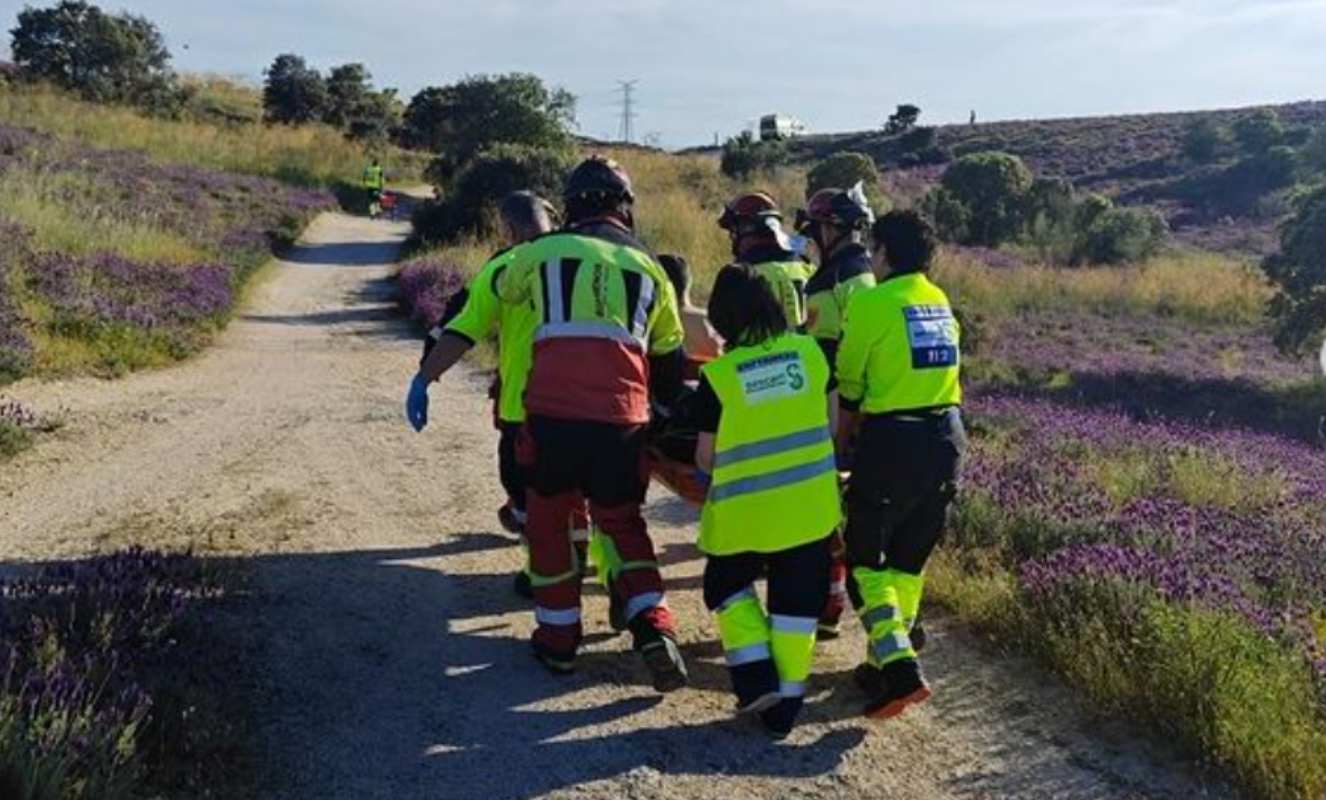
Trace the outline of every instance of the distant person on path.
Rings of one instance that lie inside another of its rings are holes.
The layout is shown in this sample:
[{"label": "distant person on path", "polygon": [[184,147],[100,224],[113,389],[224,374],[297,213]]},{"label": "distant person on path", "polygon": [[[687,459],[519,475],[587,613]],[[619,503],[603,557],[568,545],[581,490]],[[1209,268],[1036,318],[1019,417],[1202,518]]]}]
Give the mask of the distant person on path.
[{"label": "distant person on path", "polygon": [[692,277],[689,265],[683,256],[671,254],[663,254],[658,257],[659,264],[663,267],[677,295],[680,315],[684,332],[684,349],[687,357],[695,361],[705,362],[717,357],[721,350],[721,343],[710,325],[705,311],[693,305],[690,293]]},{"label": "distant person on path", "polygon": [[370,164],[365,167],[362,178],[362,185],[368,200],[369,216],[375,218],[381,213],[381,199],[385,186],[385,173],[378,158],[374,157]]},{"label": "distant person on path", "polygon": [[[874,216],[861,191],[826,188],[812,195],[805,210],[798,215],[797,232],[809,238],[815,246],[819,265],[807,284],[806,332],[817,340],[833,370],[842,332],[842,320],[849,301],[854,294],[875,285],[870,253],[861,241]],[[829,638],[837,635],[841,616],[847,604],[847,570],[843,541],[838,537],[835,542],[830,598],[821,618],[820,636]],[[836,380],[831,380],[830,389],[836,393]]]},{"label": "distant person on path", "polygon": [[806,289],[815,268],[793,252],[791,241],[782,227],[783,216],[777,203],[769,194],[758,192],[738,196],[728,203],[717,223],[730,237],[733,256],[739,264],[747,264],[768,281],[784,312],[790,330],[800,331],[807,321]]},{"label": "distant person on path", "polygon": [[915,646],[910,636],[921,603],[926,563],[945,529],[949,507],[957,491],[958,471],[966,440],[960,410],[960,328],[944,292],[927,278],[936,245],[932,227],[913,211],[888,213],[872,229],[880,285],[855,294],[849,304],[836,366],[843,414],[838,436],[840,453],[856,435],[853,469],[847,496],[846,544],[851,571],[850,596],[868,635],[866,662],[857,668],[856,679],[867,695],[866,716],[891,719],[932,694],[920,670]]},{"label": "distant person on path", "polygon": [[646,442],[651,400],[670,406],[682,390],[684,336],[675,293],[662,267],[634,235],[634,195],[629,175],[614,161],[594,156],[572,170],[564,190],[567,226],[529,244],[496,281],[497,294],[506,304],[532,305],[538,324],[524,403],[528,414],[520,445],[530,484],[526,533],[530,545],[537,627],[532,642],[536,658],[553,672],[571,672],[582,637],[578,559],[569,541],[568,517],[580,493],[587,498],[593,523],[611,542],[614,557],[608,584],[658,691],[667,692],[684,686],[688,676],[677,643],[673,616],[665,601],[661,574],[641,511],[648,480]]},{"label": "distant person on path", "polygon": [[[700,431],[696,464],[713,476],[703,509],[699,547],[708,557],[704,577],[704,603],[716,615],[739,713],[758,713],[770,734],[779,739],[789,734],[801,709],[812,664],[818,621],[829,591],[832,535],[841,521],[841,506],[830,424],[828,363],[814,339],[791,332],[784,308],[766,280],[752,265],[726,266],[717,277],[709,306],[711,319],[728,346],[723,356],[704,366],[695,408]],[[754,584],[766,574],[769,617],[764,613]]]}]

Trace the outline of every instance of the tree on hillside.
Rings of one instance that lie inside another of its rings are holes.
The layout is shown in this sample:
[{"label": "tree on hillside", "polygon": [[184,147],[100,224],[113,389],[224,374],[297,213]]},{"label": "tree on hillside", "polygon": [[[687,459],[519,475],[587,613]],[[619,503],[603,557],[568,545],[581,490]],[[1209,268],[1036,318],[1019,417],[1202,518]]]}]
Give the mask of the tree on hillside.
[{"label": "tree on hillside", "polygon": [[386,141],[399,124],[402,110],[394,89],[376,91],[371,84],[371,75],[362,63],[350,63],[333,68],[326,79],[327,101],[323,116],[323,121],[344,131],[352,139],[371,141]]},{"label": "tree on hillside", "polygon": [[947,195],[945,202],[960,204],[966,211],[967,224],[964,244],[995,246],[1015,239],[1021,231],[1024,218],[1025,198],[1033,183],[1032,173],[1018,157],[1003,152],[985,152],[964,156],[948,168],[940,184]]},{"label": "tree on hillside", "polygon": [[1185,128],[1183,138],[1183,152],[1186,157],[1197,163],[1207,163],[1213,160],[1227,143],[1229,136],[1227,129],[1208,117],[1203,117],[1190,122]]},{"label": "tree on hillside", "polygon": [[807,175],[806,198],[825,188],[849,189],[859,181],[863,184],[866,196],[876,213],[883,214],[892,208],[892,203],[882,189],[880,173],[873,159],[865,153],[845,151],[833,155],[816,165]]},{"label": "tree on hillside", "polygon": [[888,117],[884,129],[886,134],[893,135],[906,132],[916,124],[921,114],[921,109],[913,104],[902,104],[897,106],[896,111]]},{"label": "tree on hillside", "polygon": [[1320,126],[1313,130],[1300,152],[1301,158],[1304,165],[1309,171],[1316,173],[1326,173],[1326,126]]},{"label": "tree on hillside", "polygon": [[480,152],[497,144],[515,144],[533,147],[566,148],[571,146],[570,128],[575,124],[575,97],[564,89],[547,87],[540,78],[532,74],[513,73],[499,76],[473,76],[446,87],[429,87],[417,94],[406,109],[402,132],[405,145],[438,152],[438,158],[431,170],[440,181],[447,181]]},{"label": "tree on hillside", "polygon": [[1274,109],[1262,108],[1243,116],[1233,124],[1233,133],[1244,152],[1255,155],[1264,154],[1273,147],[1282,143],[1284,136],[1284,130],[1278,115]]},{"label": "tree on hillside", "polygon": [[169,65],[171,56],[158,29],[146,18],[125,13],[111,15],[82,0],[64,0],[56,6],[44,9],[26,8],[18,14],[16,27],[11,30],[11,48],[15,64],[25,78],[49,81],[95,102],[131,103],[154,111],[171,112],[177,110],[181,98]]},{"label": "tree on hillside", "polygon": [[727,140],[723,145],[720,166],[722,173],[732,178],[746,179],[757,172],[773,170],[787,162],[789,157],[785,143],[779,140],[758,141],[748,129]]},{"label": "tree on hillside", "polygon": [[362,63],[349,63],[331,69],[325,82],[327,99],[322,121],[341,129],[348,129],[351,123],[367,104],[373,92],[370,73]]},{"label": "tree on hillside", "polygon": [[1293,216],[1283,227],[1280,252],[1268,258],[1262,265],[1266,273],[1279,290],[1272,302],[1271,311],[1276,323],[1276,343],[1286,353],[1302,353],[1315,346],[1326,327],[1326,186],[1312,192],[1301,199]]},{"label": "tree on hillside", "polygon": [[287,124],[300,124],[320,120],[327,111],[329,100],[327,86],[321,75],[316,69],[310,68],[302,57],[292,54],[278,55],[267,70],[263,93],[263,105],[265,117],[270,121]]}]

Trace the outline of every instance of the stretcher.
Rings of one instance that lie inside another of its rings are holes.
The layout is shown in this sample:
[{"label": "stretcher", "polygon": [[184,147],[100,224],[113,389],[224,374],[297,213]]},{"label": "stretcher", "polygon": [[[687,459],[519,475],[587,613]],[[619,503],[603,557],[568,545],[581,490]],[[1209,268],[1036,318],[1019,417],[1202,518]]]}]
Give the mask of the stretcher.
[{"label": "stretcher", "polygon": [[698,507],[704,503],[708,491],[709,483],[708,476],[703,473],[692,463],[674,458],[653,445],[649,448],[650,472],[652,480],[670,491],[683,500]]},{"label": "stretcher", "polygon": [[[698,507],[704,503],[709,488],[709,478],[695,466],[695,454],[698,430],[688,422],[684,401],[671,417],[655,424],[651,432],[648,453],[651,479],[683,500]],[[698,382],[704,361],[688,357],[684,375],[688,385],[693,387]]]}]

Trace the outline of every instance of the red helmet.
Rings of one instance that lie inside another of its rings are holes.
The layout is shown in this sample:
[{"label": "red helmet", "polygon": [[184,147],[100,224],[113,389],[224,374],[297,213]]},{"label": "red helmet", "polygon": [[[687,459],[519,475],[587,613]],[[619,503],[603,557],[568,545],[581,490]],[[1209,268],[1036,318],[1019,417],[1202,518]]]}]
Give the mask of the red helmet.
[{"label": "red helmet", "polygon": [[814,222],[831,224],[841,228],[854,229],[868,222],[872,215],[872,211],[850,192],[835,188],[825,188],[814,193],[809,200],[806,209],[798,214],[796,227],[798,231],[804,230],[809,224]]},{"label": "red helmet", "polygon": [[568,176],[563,195],[564,199],[600,194],[619,198],[628,202],[635,202],[631,179],[624,169],[613,159],[598,155],[593,155],[579,164]]},{"label": "red helmet", "polygon": [[738,196],[727,204],[722,215],[717,222],[720,227],[735,233],[751,225],[762,227],[767,226],[767,220],[782,220],[782,215],[777,203],[768,193],[756,192]]}]

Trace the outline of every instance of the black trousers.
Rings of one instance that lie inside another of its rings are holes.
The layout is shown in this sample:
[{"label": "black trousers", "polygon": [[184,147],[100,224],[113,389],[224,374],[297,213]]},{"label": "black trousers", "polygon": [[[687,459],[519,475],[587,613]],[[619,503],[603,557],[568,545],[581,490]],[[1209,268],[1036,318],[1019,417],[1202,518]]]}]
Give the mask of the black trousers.
[{"label": "black trousers", "polygon": [[726,600],[752,584],[767,573],[768,584],[767,599],[767,613],[792,616],[818,618],[828,596],[830,573],[830,537],[827,533],[822,539],[787,550],[773,553],[743,553],[725,556],[709,556],[706,564],[703,587],[705,604],[710,611],[716,610]]},{"label": "black trousers", "polygon": [[645,450],[647,434],[645,425],[627,425],[532,416],[527,421],[526,436],[537,457],[521,459],[531,464],[526,473],[528,487],[541,495],[552,496],[578,492],[590,502],[607,508],[643,504],[648,486],[648,466]]},{"label": "black trousers", "polygon": [[[862,424],[847,496],[847,521],[845,537],[849,567],[890,568],[918,576],[943,535],[951,502],[956,495],[959,470],[967,442],[959,410],[955,408],[919,419],[868,415]],[[849,577],[848,588],[854,604],[859,607],[862,601],[854,580]]]},{"label": "black trousers", "polygon": [[526,469],[520,462],[517,456],[517,448],[523,424],[514,422],[500,421],[499,426],[500,435],[498,452],[499,460],[499,478],[511,506],[518,511],[525,511],[527,482]]}]

